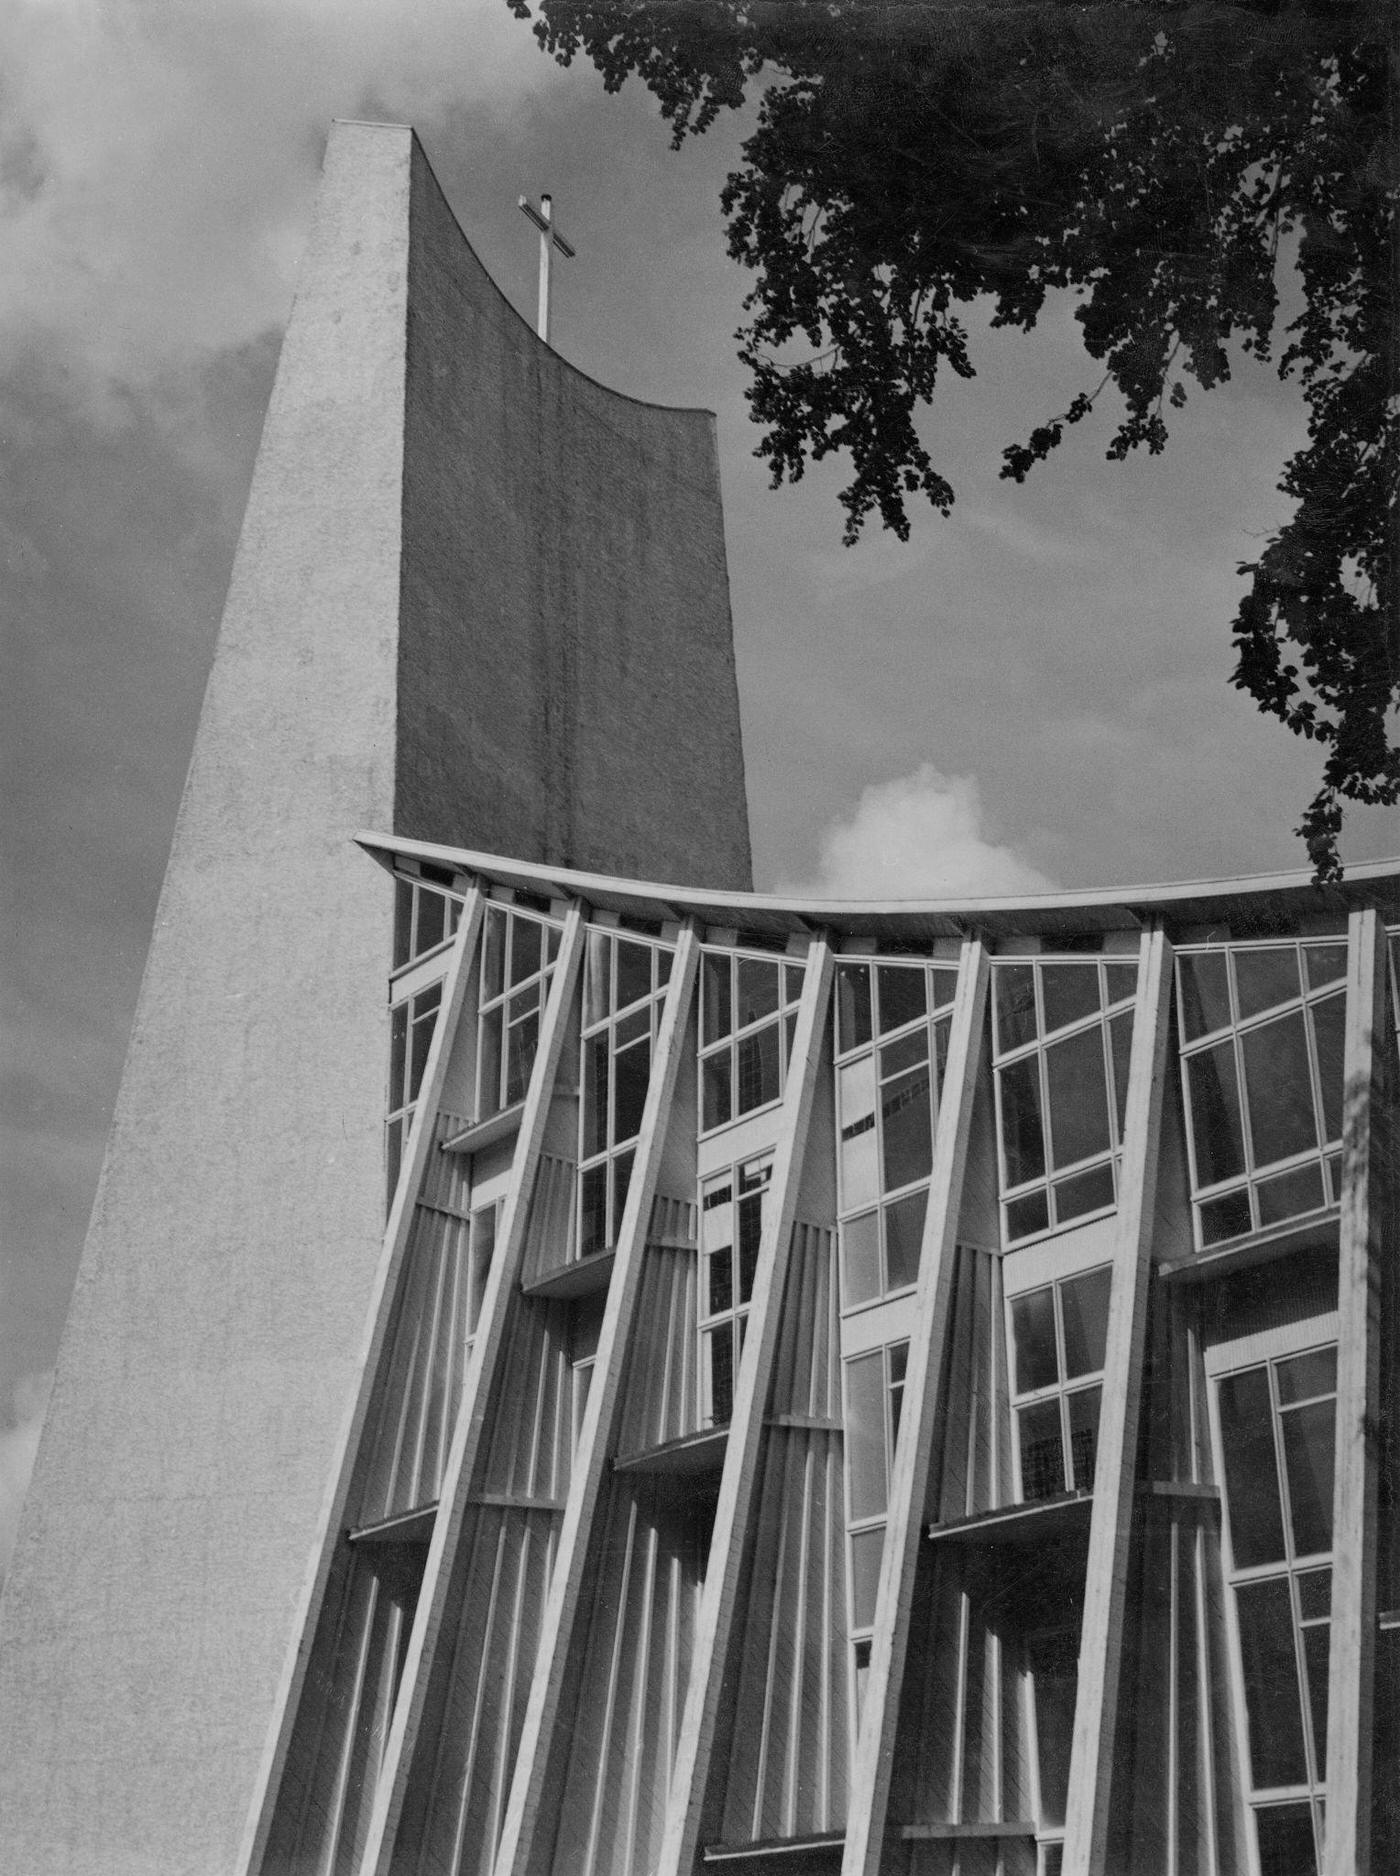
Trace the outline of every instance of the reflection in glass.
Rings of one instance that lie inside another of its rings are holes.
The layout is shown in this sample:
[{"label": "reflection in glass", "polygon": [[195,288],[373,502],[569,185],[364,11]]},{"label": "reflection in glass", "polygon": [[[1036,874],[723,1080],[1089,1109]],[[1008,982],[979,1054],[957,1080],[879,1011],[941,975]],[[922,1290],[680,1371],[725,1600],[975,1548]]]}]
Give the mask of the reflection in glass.
[{"label": "reflection in glass", "polygon": [[1033,1039],[1037,1032],[1035,1004],[1034,969],[1030,964],[998,965],[994,973],[996,1030],[997,1049],[1001,1052],[1007,1052]]},{"label": "reflection in glass", "polygon": [[1048,1498],[1066,1490],[1060,1402],[1057,1397],[1020,1410],[1018,1414],[1022,1498],[1031,1501]]},{"label": "reflection in glass", "polygon": [[1228,1376],[1220,1382],[1218,1396],[1234,1567],[1245,1568],[1280,1560],[1284,1557],[1282,1517],[1272,1427],[1272,1413],[1267,1368],[1259,1367]]},{"label": "reflection in glass", "polygon": [[1331,1549],[1334,1457],[1334,1403],[1330,1398],[1284,1413],[1281,1418],[1294,1550],[1300,1556],[1323,1553]]},{"label": "reflection in glass", "polygon": [[1302,1783],[1308,1778],[1301,1723],[1301,1706],[1289,1584],[1285,1576],[1237,1585],[1236,1601],[1249,1733],[1250,1757],[1254,1786],[1260,1789]]},{"label": "reflection in glass", "polygon": [[1098,962],[1056,962],[1042,967],[1042,988],[1046,1032],[1051,1032],[1097,1012],[1101,1006]]},{"label": "reflection in glass", "polygon": [[1066,1379],[1100,1371],[1104,1365],[1108,1313],[1111,1291],[1112,1266],[1104,1266],[1061,1284],[1061,1306],[1063,1319]]},{"label": "reflection in glass", "polygon": [[882,966],[877,968],[880,1033],[887,1033],[925,1013],[927,1009],[927,983],[925,969],[921,966]]},{"label": "reflection in glass", "polygon": [[1014,1353],[1015,1390],[1019,1394],[1029,1393],[1056,1383],[1060,1379],[1057,1353],[1053,1288],[1048,1286],[1015,1297],[1011,1304]]},{"label": "reflection in glass", "polygon": [[780,984],[778,963],[767,960],[742,957],[737,959],[737,1025],[741,1027],[775,1012],[779,1008]]},{"label": "reflection in glass", "polygon": [[1326,998],[1311,1008],[1326,1140],[1330,1142],[1341,1140],[1343,1128],[1345,995]]},{"label": "reflection in glass", "polygon": [[1227,962],[1224,952],[1213,951],[1204,953],[1183,955],[1178,958],[1178,977],[1184,1033],[1188,1041],[1230,1025],[1232,1018],[1229,995]]},{"label": "reflection in glass", "polygon": [[1187,1064],[1197,1184],[1207,1186],[1244,1173],[1245,1160],[1233,1042],[1227,1040],[1188,1058]]},{"label": "reflection in glass", "polygon": [[1045,1154],[1038,1059],[1031,1056],[1007,1065],[1000,1073],[1002,1131],[1008,1184],[1014,1186],[1041,1175],[1045,1170]]},{"label": "reflection in glass", "polygon": [[706,952],[702,954],[702,986],[703,1042],[707,1044],[717,1041],[730,1034],[732,1026],[731,997],[731,980],[732,962],[728,953]]},{"label": "reflection in glass", "polygon": [[1102,1388],[1095,1386],[1071,1392],[1066,1398],[1069,1417],[1069,1437],[1073,1488],[1080,1491],[1093,1490],[1098,1422]]},{"label": "reflection in glass", "polygon": [[927,1198],[926,1188],[914,1192],[886,1207],[885,1214],[887,1277],[885,1286],[890,1292],[917,1282]]},{"label": "reflection in glass", "polygon": [[1291,944],[1285,948],[1236,948],[1233,953],[1239,1019],[1243,1021],[1265,1010],[1297,998],[1300,994],[1297,953]]},{"label": "reflection in glass", "polygon": [[1092,1212],[1111,1207],[1115,1204],[1114,1173],[1110,1163],[1104,1163],[1055,1184],[1055,1203],[1057,1223],[1063,1225]]},{"label": "reflection in glass", "polygon": [[1318,1145],[1311,1087],[1305,1020],[1301,1009],[1242,1034],[1241,1047],[1255,1166],[1265,1166]]},{"label": "reflection in glass", "polygon": [[836,985],[838,1017],[838,1049],[842,1053],[871,1041],[872,1032],[871,988],[869,967],[864,965],[837,964]]},{"label": "reflection in glass", "polygon": [[1110,1150],[1112,1143],[1106,1097],[1102,1033],[1097,1024],[1045,1049],[1054,1164],[1059,1168]]}]

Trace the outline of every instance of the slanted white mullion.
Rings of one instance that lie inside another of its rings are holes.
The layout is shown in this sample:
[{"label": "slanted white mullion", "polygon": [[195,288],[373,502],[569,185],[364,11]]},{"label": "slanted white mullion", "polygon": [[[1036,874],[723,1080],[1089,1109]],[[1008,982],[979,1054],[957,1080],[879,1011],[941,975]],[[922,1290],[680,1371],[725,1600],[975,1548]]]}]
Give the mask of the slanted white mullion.
[{"label": "slanted white mullion", "polygon": [[[946,1395],[948,1356],[946,1329],[956,1265],[957,1230],[983,1034],[990,965],[983,941],[971,937],[963,942],[939,1107],[897,1446],[895,1453],[863,1711],[852,1716],[856,1738],[842,1876],[877,1876],[883,1846],[895,1734],[907,1652],[918,1548],[942,1399]],[[962,1694],[958,1693],[957,1726],[962,1735]]]},{"label": "slanted white mullion", "polygon": [[576,901],[567,914],[519,1128],[511,1178],[484,1293],[471,1364],[452,1435],[416,1613],[366,1839],[358,1867],[366,1875],[387,1876],[443,1614],[449,1580],[467,1510],[466,1502],[487,1425],[488,1410],[505,1350],[507,1317],[523,1258],[533,1188],[580,968],[585,931],[582,908]]},{"label": "slanted white mullion", "polygon": [[622,1376],[640,1295],[648,1232],[698,972],[699,936],[693,920],[682,929],[668,982],[632,1173],[621,1221],[590,1387],[537,1648],[536,1662],[494,1868],[500,1876],[527,1869],[556,1731],[591,1535],[623,1398]]},{"label": "slanted white mullion", "polygon": [[347,1516],[349,1496],[393,1316],[393,1305],[413,1227],[415,1205],[430,1155],[447,1069],[483,924],[485,901],[480,886],[473,884],[466,897],[458,929],[448,954],[441,1002],[388,1215],[379,1265],[371,1292],[353,1399],[337,1442],[316,1545],[293,1616],[292,1643],[275,1694],[273,1715],[235,1868],[242,1876],[256,1876],[265,1852],[328,1579]]},{"label": "slanted white mullion", "polygon": [[1384,1224],[1395,1203],[1394,1053],[1388,1010],[1386,932],[1374,909],[1350,914],[1344,1050],[1343,1164],[1339,1240],[1338,1337],[1332,1587],[1327,1743],[1327,1789],[1323,1876],[1368,1876],[1371,1860],[1372,1718],[1377,1627],[1377,1431],[1381,1421],[1380,1356]]},{"label": "slanted white mullion", "polygon": [[773,1158],[743,1352],[739,1366],[707,1568],[696,1619],[688,1685],[661,1850],[653,1876],[690,1876],[696,1857],[703,1804],[747,1536],[754,1512],[764,1416],[777,1346],[780,1309],[794,1223],[797,1195],[817,1080],[823,1058],[821,1037],[834,969],[832,952],[824,935],[810,941]]},{"label": "slanted white mullion", "polygon": [[1171,984],[1171,946],[1160,926],[1144,934],[1141,948],[1129,1078],[1088,1553],[1063,1864],[1064,1876],[1105,1876],[1144,1361]]}]

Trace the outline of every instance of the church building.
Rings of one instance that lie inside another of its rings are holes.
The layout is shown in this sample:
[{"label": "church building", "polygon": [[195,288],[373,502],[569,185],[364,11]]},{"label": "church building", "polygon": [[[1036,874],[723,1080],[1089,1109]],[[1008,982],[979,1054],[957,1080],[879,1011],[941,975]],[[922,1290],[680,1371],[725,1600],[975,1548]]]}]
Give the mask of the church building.
[{"label": "church building", "polygon": [[569,367],[503,299],[464,239],[411,130],[339,123],[269,409],[44,1438],[0,1610],[0,1867],[19,1876],[1381,1876],[1400,1865],[1400,1452],[1396,1451],[1400,861],[1357,866],[1335,887],[1292,876],[975,900],[817,901],[754,894],[713,417],[638,403]]}]

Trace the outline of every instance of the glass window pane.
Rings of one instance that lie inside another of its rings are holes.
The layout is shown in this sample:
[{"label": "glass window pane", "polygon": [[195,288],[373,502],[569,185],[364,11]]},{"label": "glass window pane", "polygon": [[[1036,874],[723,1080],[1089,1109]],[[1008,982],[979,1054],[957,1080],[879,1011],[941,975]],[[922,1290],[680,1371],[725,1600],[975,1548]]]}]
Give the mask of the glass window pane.
[{"label": "glass window pane", "polygon": [[467,1333],[474,1333],[479,1319],[481,1306],[495,1248],[497,1209],[493,1203],[471,1213],[469,1254],[470,1258]]},{"label": "glass window pane", "polygon": [[1074,1490],[1085,1491],[1093,1490],[1101,1387],[1095,1386],[1073,1392],[1067,1396],[1072,1483]]},{"label": "glass window pane", "polygon": [[778,1010],[780,998],[780,980],[778,963],[769,960],[740,957],[737,961],[737,1026],[742,1027]]},{"label": "glass window pane", "polygon": [[652,947],[619,938],[616,948],[616,1008],[623,1009],[639,999],[650,994],[652,987]]},{"label": "glass window pane", "polygon": [[957,967],[934,967],[931,973],[932,981],[932,1007],[936,1010],[950,1005],[955,1000],[958,977]]},{"label": "glass window pane", "polygon": [[1254,1787],[1267,1788],[1305,1782],[1307,1774],[1303,1743],[1300,1694],[1288,1578],[1282,1577],[1237,1586],[1236,1597]]},{"label": "glass window pane", "polygon": [[884,1538],[884,1525],[853,1533],[850,1540],[852,1579],[852,1620],[854,1628],[869,1628],[874,1622],[877,1593]]},{"label": "glass window pane", "polygon": [[707,1130],[726,1123],[730,1120],[732,1108],[731,1093],[731,1056],[728,1049],[724,1049],[702,1061],[702,1128]]},{"label": "glass window pane", "polygon": [[658,988],[664,987],[670,980],[673,961],[673,952],[664,946],[655,949],[656,979]]},{"label": "glass window pane", "polygon": [[894,1290],[911,1285],[917,1281],[927,1200],[927,1188],[910,1194],[885,1208],[887,1289]]},{"label": "glass window pane", "polygon": [[[872,1204],[879,1195],[877,1137],[873,1109],[842,1126],[840,1145],[841,1192],[843,1210]],[[873,1065],[867,1057],[864,1062],[851,1065],[872,1071]],[[869,1078],[873,1089],[873,1072]]]},{"label": "glass window pane", "polygon": [[649,1082],[651,1049],[648,1039],[619,1051],[615,1059],[614,1124],[613,1141],[618,1142],[634,1138],[640,1130]]},{"label": "glass window pane", "polygon": [[505,1104],[509,1106],[525,1097],[537,1052],[539,1025],[539,1015],[537,1006],[521,1021],[514,1021],[508,1026],[505,1095]]},{"label": "glass window pane", "polygon": [[534,920],[518,917],[512,918],[512,932],[509,982],[518,983],[535,974],[541,968],[542,944],[542,929]]},{"label": "glass window pane", "polygon": [[887,1498],[885,1439],[885,1384],[883,1352],[878,1351],[846,1362],[846,1388],[845,1457],[850,1496],[850,1511],[853,1521],[885,1513]]},{"label": "glass window pane", "polygon": [[1105,966],[1107,997],[1110,1004],[1136,996],[1138,969],[1136,962],[1107,962]]},{"label": "glass window pane", "polygon": [[1045,1156],[1038,1057],[1031,1055],[998,1071],[1001,1100],[1001,1123],[1007,1182],[1010,1187],[1043,1175],[1045,1168]]},{"label": "glass window pane", "polygon": [[414,888],[403,878],[395,878],[395,897],[393,963],[396,968],[408,962],[412,954],[412,917]]},{"label": "glass window pane", "polygon": [[927,986],[925,969],[921,966],[882,966],[877,969],[880,1034],[885,1034],[927,1011]]},{"label": "glass window pane", "polygon": [[1034,1680],[1038,1764],[1042,1824],[1054,1827],[1065,1823],[1077,1684],[1077,1641],[1072,1635],[1057,1633],[1030,1638],[1029,1651]]},{"label": "glass window pane", "polygon": [[887,1079],[900,1072],[928,1060],[929,1033],[926,1026],[922,1026],[879,1050],[879,1071],[882,1079]]},{"label": "glass window pane", "polygon": [[580,1256],[587,1256],[605,1250],[607,1241],[607,1164],[585,1171],[581,1181],[580,1212]]},{"label": "glass window pane", "polygon": [[609,1243],[615,1244],[619,1235],[634,1163],[634,1153],[630,1151],[620,1155],[611,1162],[613,1190],[611,1224]]},{"label": "glass window pane", "polygon": [[1343,1122],[1345,995],[1328,998],[1312,1007],[1312,1017],[1326,1136],[1328,1142],[1341,1140]]},{"label": "glass window pane", "polygon": [[406,1090],[407,1045],[409,1005],[403,1002],[391,1011],[391,1056],[388,1105],[391,1111],[402,1106],[409,1097]]},{"label": "glass window pane", "polygon": [[1012,1242],[1048,1228],[1048,1194],[1042,1189],[1010,1202],[1006,1209],[1006,1224],[1008,1240]]},{"label": "glass window pane", "polygon": [[1028,964],[995,966],[994,974],[997,1051],[1004,1053],[1032,1040],[1037,1032],[1034,989],[1034,969]]},{"label": "glass window pane", "polygon": [[1260,1876],[1316,1876],[1317,1865],[1310,1805],[1305,1802],[1261,1807],[1255,1813],[1260,1869]]},{"label": "glass window pane", "polygon": [[732,1417],[734,1377],[734,1331],[732,1323],[726,1323],[705,1336],[709,1375],[711,1421],[716,1425],[727,1424]]},{"label": "glass window pane", "polygon": [[415,999],[414,1020],[411,1026],[409,1076],[409,1100],[416,1099],[426,1066],[436,1020],[435,1011],[431,1011],[425,1016],[421,1014]]},{"label": "glass window pane", "polygon": [[1266,1368],[1259,1367],[1225,1377],[1219,1384],[1218,1399],[1229,1519],[1234,1565],[1241,1569],[1284,1559],[1285,1552],[1273,1430],[1273,1416]]},{"label": "glass window pane", "polygon": [[731,993],[732,960],[728,953],[704,952],[702,956],[702,977],[703,1041],[708,1044],[730,1034],[732,1026]]},{"label": "glass window pane", "polygon": [[761,1242],[762,1228],[762,1203],[761,1194],[740,1198],[737,1209],[738,1217],[739,1301],[744,1304],[750,1300]]},{"label": "glass window pane", "polygon": [[783,969],[783,1000],[786,1007],[795,1004],[801,996],[805,971],[804,965],[784,964]]},{"label": "glass window pane", "polygon": [[1105,1081],[1104,1042],[1101,1028],[1097,1025],[1046,1048],[1046,1060],[1053,1162],[1058,1168],[1110,1150],[1112,1144]]},{"label": "glass window pane", "polygon": [[841,1053],[871,1041],[872,1025],[870,971],[867,965],[839,964],[837,970],[838,1048]]},{"label": "glass window pane", "polygon": [[397,1188],[401,1166],[403,1145],[409,1117],[405,1116],[390,1121],[387,1128],[386,1153],[387,1196],[391,1204]]},{"label": "glass window pane", "polygon": [[1130,1010],[1111,1018],[1109,1027],[1118,1132],[1118,1137],[1121,1144],[1125,1127],[1134,1013]]},{"label": "glass window pane", "polygon": [[1326,1777],[1326,1744],[1328,1697],[1328,1676],[1330,1645],[1330,1623],[1321,1623],[1303,1630],[1302,1637],[1308,1685],[1309,1706],[1312,1724],[1315,1762],[1319,1781]]},{"label": "glass window pane", "polygon": [[1284,1406],[1336,1393],[1337,1351],[1335,1343],[1325,1347],[1279,1361],[1276,1365],[1276,1382],[1280,1401]]},{"label": "glass window pane", "polygon": [[1318,1145],[1311,1086],[1305,1024],[1301,1009],[1244,1034],[1241,1039],[1245,1083],[1255,1164],[1261,1167]]},{"label": "glass window pane", "polygon": [[847,1221],[840,1227],[843,1273],[843,1308],[850,1309],[868,1301],[881,1293],[883,1287],[880,1263],[879,1228],[879,1214],[872,1211]]},{"label": "glass window pane", "polygon": [[737,1075],[736,1112],[742,1114],[777,1099],[780,1091],[779,1028],[775,1022],[740,1040],[737,1045]]},{"label": "glass window pane", "polygon": [[584,965],[583,1025],[587,1028],[604,1018],[611,1009],[611,984],[610,980],[611,938],[609,934],[595,929],[588,929]]},{"label": "glass window pane", "polygon": [[1202,1204],[1200,1210],[1203,1245],[1210,1246],[1246,1233],[1252,1228],[1252,1222],[1248,1190],[1243,1188]]},{"label": "glass window pane", "polygon": [[497,1112],[501,1099],[501,1061],[504,1009],[499,1005],[482,1018],[480,1026],[480,1058],[479,1065],[480,1111],[481,1117],[487,1117]]},{"label": "glass window pane", "polygon": [[1334,943],[1304,946],[1303,954],[1308,987],[1314,989],[1345,979],[1347,963],[1347,947],[1344,941]]},{"label": "glass window pane", "polygon": [[1041,984],[1046,1033],[1051,1032],[1096,1012],[1101,1006],[1098,962],[1048,962],[1041,966]]},{"label": "glass window pane", "polygon": [[418,896],[415,953],[421,954],[441,943],[445,933],[446,900],[438,894],[419,887]]},{"label": "glass window pane", "polygon": [[925,1065],[883,1085],[881,1104],[882,1126],[883,1188],[887,1193],[930,1175],[932,1158],[931,1072]]},{"label": "glass window pane", "polygon": [[1334,1402],[1326,1399],[1286,1412],[1281,1417],[1294,1549],[1297,1556],[1320,1554],[1331,1550],[1332,1532],[1334,1442]]},{"label": "glass window pane", "polygon": [[729,1311],[733,1306],[733,1258],[732,1247],[724,1247],[708,1255],[707,1314],[716,1315]]},{"label": "glass window pane", "polygon": [[503,978],[506,914],[500,907],[490,906],[486,910],[483,949],[482,995],[485,1000],[498,996],[504,986]]},{"label": "glass window pane", "polygon": [[1296,1580],[1298,1589],[1300,1614],[1303,1621],[1326,1617],[1330,1614],[1331,1569],[1323,1568],[1301,1573]]},{"label": "glass window pane", "polygon": [[1299,1216],[1322,1207],[1325,1202],[1320,1163],[1313,1163],[1261,1183],[1256,1191],[1261,1227]]},{"label": "glass window pane", "polygon": [[1227,1040],[1188,1058],[1187,1064],[1196,1178],[1198,1186],[1208,1186],[1239,1175],[1246,1169],[1233,1043]]},{"label": "glass window pane", "polygon": [[1301,995],[1296,948],[1290,945],[1283,948],[1237,949],[1232,953],[1240,1021]]},{"label": "glass window pane", "polygon": [[1065,1373],[1068,1380],[1100,1371],[1104,1364],[1112,1271],[1109,1265],[1063,1282],[1061,1286],[1061,1306],[1064,1336]]},{"label": "glass window pane", "polygon": [[1106,1163],[1056,1183],[1054,1189],[1057,1224],[1066,1224],[1074,1219],[1114,1205],[1115,1197],[1113,1170],[1111,1164]]},{"label": "glass window pane", "polygon": [[1034,1501],[1057,1495],[1067,1490],[1063,1452],[1060,1397],[1056,1397],[1021,1410],[1017,1413],[1020,1453],[1021,1495],[1023,1500]]},{"label": "glass window pane", "polygon": [[1014,1353],[1014,1388],[1019,1395],[1057,1383],[1060,1377],[1055,1328],[1053,1287],[1048,1286],[1014,1298],[1011,1304],[1011,1312]]},{"label": "glass window pane", "polygon": [[1229,997],[1226,956],[1222,951],[1182,955],[1178,960],[1178,981],[1183,1032],[1188,1041],[1230,1025],[1232,1020]]},{"label": "glass window pane", "polygon": [[610,1037],[607,1030],[585,1041],[583,1053],[582,1094],[582,1154],[586,1159],[603,1150],[608,1146],[608,1107],[610,1052]]}]

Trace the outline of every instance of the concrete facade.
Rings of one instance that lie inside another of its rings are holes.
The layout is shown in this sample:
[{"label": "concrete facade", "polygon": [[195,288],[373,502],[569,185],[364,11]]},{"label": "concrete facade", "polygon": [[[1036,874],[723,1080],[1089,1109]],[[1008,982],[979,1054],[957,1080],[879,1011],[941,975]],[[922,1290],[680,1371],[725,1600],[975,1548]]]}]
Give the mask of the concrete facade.
[{"label": "concrete facade", "polygon": [[392,940],[392,889],[350,841],[365,824],[502,841],[538,859],[677,871],[683,854],[716,884],[747,885],[749,857],[712,417],[646,407],[592,385],[540,344],[490,283],[455,225],[411,130],[343,124],[331,136],[319,206],[264,431],[45,1432],[0,1613],[0,1867],[33,1876],[208,1876],[232,1869],[358,1357],[384,1221],[385,957]]}]

